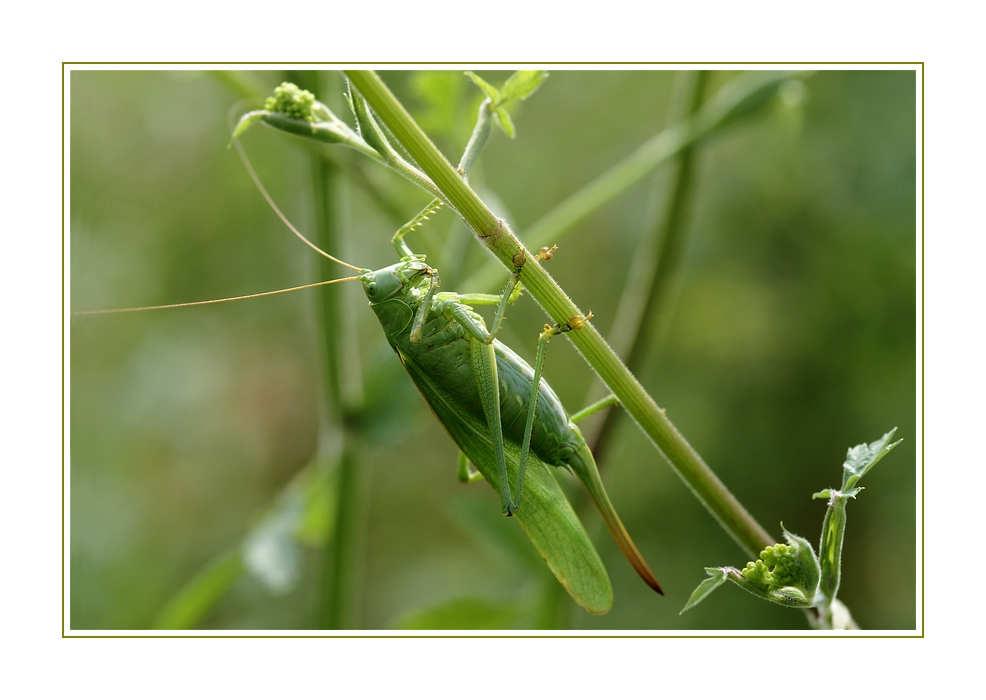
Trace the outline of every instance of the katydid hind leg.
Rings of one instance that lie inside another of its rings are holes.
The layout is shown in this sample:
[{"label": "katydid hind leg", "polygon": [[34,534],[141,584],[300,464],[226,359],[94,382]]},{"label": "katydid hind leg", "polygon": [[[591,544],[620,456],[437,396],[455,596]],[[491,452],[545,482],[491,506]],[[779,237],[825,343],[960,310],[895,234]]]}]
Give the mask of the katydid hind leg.
[{"label": "katydid hind leg", "polygon": [[538,397],[544,356],[548,340],[555,332],[546,325],[544,331],[540,334],[539,339],[527,417],[519,462],[514,505],[515,511],[520,505],[531,441]]},{"label": "katydid hind leg", "polygon": [[506,460],[500,413],[500,405],[499,384],[494,347],[475,337],[470,337],[469,342],[472,368],[488,425],[494,444],[503,513],[509,516],[517,509],[512,499],[506,465]]},{"label": "katydid hind leg", "polygon": [[[495,450],[503,513],[509,516],[519,507],[519,491],[523,483],[523,474],[526,467],[526,450],[523,450],[519,467],[515,498],[512,494],[506,468],[506,461],[500,409],[499,379],[495,352],[491,336],[480,321],[475,318],[470,308],[457,302],[450,307],[451,314],[461,325],[469,338],[472,368]],[[528,419],[528,429],[531,424],[531,415]],[[526,441],[529,450],[529,435]]]}]

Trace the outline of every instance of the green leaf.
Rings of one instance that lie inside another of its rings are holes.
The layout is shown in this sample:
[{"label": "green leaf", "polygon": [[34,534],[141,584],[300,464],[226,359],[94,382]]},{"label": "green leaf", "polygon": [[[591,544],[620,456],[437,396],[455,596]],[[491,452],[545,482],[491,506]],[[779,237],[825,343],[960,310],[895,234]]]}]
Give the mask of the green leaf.
[{"label": "green leaf", "polygon": [[386,159],[390,153],[394,153],[393,149],[374,119],[363,97],[357,91],[351,90],[351,103],[359,130],[359,134],[366,143],[378,153]]},{"label": "green leaf", "polygon": [[809,541],[786,530],[782,523],[781,525],[784,537],[789,543],[797,548],[796,554],[801,572],[801,586],[809,600],[813,599],[819,584],[819,580],[821,575],[819,562]]},{"label": "green leaf", "polygon": [[726,582],[728,575],[728,568],[705,568],[710,577],[700,583],[692,594],[684,608],[679,613],[679,615],[703,601],[709,595],[716,589]]},{"label": "green leaf", "polygon": [[413,612],[402,618],[397,625],[398,629],[413,630],[477,630],[510,629],[515,627],[520,614],[517,606],[501,603],[497,603],[475,598],[459,598],[440,603],[432,607]]},{"label": "green leaf", "polygon": [[490,84],[471,71],[465,71],[465,75],[471,79],[474,84],[482,90],[494,105],[500,101],[500,94],[498,90]]},{"label": "green leaf", "polygon": [[500,94],[501,103],[511,100],[524,100],[535,92],[548,77],[547,71],[539,70],[522,70],[514,73],[506,80],[501,89]]},{"label": "green leaf", "polygon": [[498,107],[494,113],[494,118],[498,127],[510,138],[514,139],[516,135],[515,128],[509,115],[503,107]]},{"label": "green leaf", "polygon": [[841,489],[826,489],[812,495],[814,499],[827,498],[829,502],[823,522],[819,553],[820,571],[820,592],[829,601],[835,600],[841,581],[841,561],[846,523],[846,506],[850,498],[855,498],[863,488],[854,486],[871,468],[902,441],[890,442],[897,428],[895,428],[870,444],[863,443],[849,449],[843,467],[843,485]]},{"label": "green leaf", "polygon": [[152,625],[152,629],[163,630],[169,629],[184,630],[196,628],[217,603],[232,587],[244,571],[243,559],[239,548],[235,548],[215,558],[168,600]]},{"label": "green leaf", "polygon": [[864,443],[851,448],[847,451],[847,457],[843,465],[844,473],[842,490],[847,491],[881,459],[903,440],[889,443],[897,429],[896,427],[871,444]]}]

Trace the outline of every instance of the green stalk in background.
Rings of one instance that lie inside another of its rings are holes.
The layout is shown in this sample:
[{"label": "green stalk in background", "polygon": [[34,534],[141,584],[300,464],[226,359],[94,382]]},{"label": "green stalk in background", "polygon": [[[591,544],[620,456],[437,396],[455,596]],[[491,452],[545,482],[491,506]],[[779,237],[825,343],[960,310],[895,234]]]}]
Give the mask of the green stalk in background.
[{"label": "green stalk in background", "polygon": [[[320,309],[316,313],[316,322],[320,332],[323,357],[319,447],[316,452],[328,452],[329,446],[324,444],[330,435],[333,442],[338,444],[338,460],[334,486],[328,496],[334,500],[334,521],[330,523],[322,553],[322,569],[315,628],[323,629],[346,629],[359,627],[353,600],[360,569],[360,548],[363,526],[362,466],[358,456],[358,416],[361,410],[362,390],[359,368],[352,366],[359,355],[346,351],[346,342],[356,336],[351,315],[342,312],[339,292],[325,287],[320,290]],[[335,163],[311,151],[309,158],[312,168],[312,190],[314,205],[314,233],[317,246],[326,251],[342,251],[341,187],[344,177]],[[341,85],[335,74],[326,75],[325,82],[331,81],[331,85],[320,83],[321,71],[294,71],[289,73],[290,81],[314,86],[320,95],[334,95],[341,92]],[[330,279],[339,272],[336,264],[319,255],[319,279]]]},{"label": "green stalk in background", "polygon": [[[664,203],[664,212],[640,243],[616,311],[608,342],[627,360],[627,367],[638,376],[643,350],[670,309],[669,293],[679,267],[685,245],[686,228],[684,224],[686,203],[690,201],[695,145],[689,142],[669,165],[671,172],[656,183],[653,199]],[[691,117],[700,108],[708,80],[708,71],[677,73],[674,96],[670,108],[668,128]],[[588,426],[583,431],[600,466],[605,467],[605,456],[622,411],[611,408],[604,412],[603,422],[592,432]],[[606,391],[597,376],[589,391],[588,401]],[[579,491],[573,504],[580,513],[588,506],[588,499]],[[569,607],[565,599],[556,596],[557,616],[562,616]],[[616,398],[610,395],[600,401],[614,403]]]},{"label": "green stalk in background", "polygon": [[[621,298],[610,335],[610,341],[623,356],[630,371],[640,375],[642,358],[652,342],[666,326],[672,311],[672,295],[686,245],[686,228],[687,206],[691,199],[694,180],[696,142],[691,142],[682,147],[671,168],[668,179],[662,185],[663,193],[654,193],[665,202],[664,214],[642,246],[646,248],[634,261],[627,286]],[[699,112],[708,78],[708,71],[679,73],[678,93],[671,106],[670,124],[685,122]],[[621,411],[609,410],[591,443],[598,460],[603,460],[619,419]],[[649,267],[644,274],[636,274],[638,262]],[[631,285],[638,278],[641,286]]]}]

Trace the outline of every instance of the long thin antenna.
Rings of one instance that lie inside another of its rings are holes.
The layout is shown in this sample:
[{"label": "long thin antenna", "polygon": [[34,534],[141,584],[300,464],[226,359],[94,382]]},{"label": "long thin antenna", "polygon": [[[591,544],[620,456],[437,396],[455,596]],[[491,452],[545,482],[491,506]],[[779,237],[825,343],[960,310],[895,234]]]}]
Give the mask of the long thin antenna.
[{"label": "long thin antenna", "polygon": [[282,212],[264,186],[258,176],[238,139],[235,139],[233,143],[252,180],[272,209],[287,227],[302,241],[312,249],[323,256],[339,264],[356,271],[365,272],[365,269],[354,266],[335,257],[322,250],[303,235],[289,220]]},{"label": "long thin antenna", "polygon": [[76,311],[72,315],[93,315],[166,309],[211,304],[255,298],[268,296],[348,281],[357,281],[362,278],[356,276],[325,281],[284,289],[246,295],[212,300],[189,302],[163,305],[101,310]]}]

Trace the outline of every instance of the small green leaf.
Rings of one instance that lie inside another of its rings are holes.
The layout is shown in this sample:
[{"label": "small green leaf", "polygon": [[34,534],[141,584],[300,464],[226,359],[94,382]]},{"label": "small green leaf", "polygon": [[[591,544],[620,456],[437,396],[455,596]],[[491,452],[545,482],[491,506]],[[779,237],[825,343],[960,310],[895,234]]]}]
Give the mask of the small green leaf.
[{"label": "small green leaf", "polygon": [[385,158],[390,154],[394,153],[393,149],[374,119],[364,99],[358,92],[351,91],[352,105],[360,135],[365,142],[378,153]]},{"label": "small green leaf", "polygon": [[515,128],[509,115],[503,107],[498,107],[494,113],[494,118],[498,127],[510,138],[514,139],[516,135]]},{"label": "small green leaf", "polygon": [[869,444],[864,443],[851,448],[847,451],[847,457],[843,465],[844,472],[843,491],[848,491],[864,475],[891,450],[899,444],[901,439],[891,444],[890,441],[897,429],[896,427],[874,442]]},{"label": "small green leaf", "polygon": [[813,599],[818,587],[821,574],[819,562],[809,541],[786,530],[782,522],[781,526],[784,536],[792,546],[796,546],[796,554],[800,570],[800,587],[805,593],[809,600]]},{"label": "small green leaf", "polygon": [[471,79],[473,83],[483,91],[493,104],[497,104],[500,100],[500,94],[498,90],[490,84],[471,71],[465,71],[465,75]]},{"label": "small green leaf", "polygon": [[726,582],[728,575],[728,567],[722,568],[705,568],[710,577],[700,583],[691,596],[685,606],[679,613],[679,615],[703,601],[709,595],[716,589]]},{"label": "small green leaf", "polygon": [[511,100],[523,100],[533,94],[548,77],[548,72],[541,70],[522,70],[514,73],[506,80],[501,89],[500,94],[501,103]]}]

